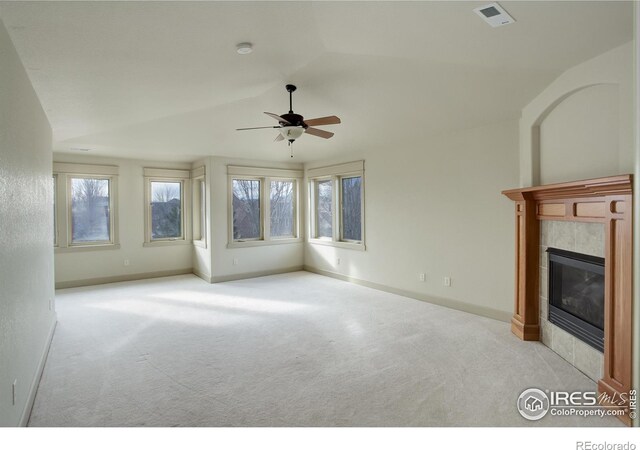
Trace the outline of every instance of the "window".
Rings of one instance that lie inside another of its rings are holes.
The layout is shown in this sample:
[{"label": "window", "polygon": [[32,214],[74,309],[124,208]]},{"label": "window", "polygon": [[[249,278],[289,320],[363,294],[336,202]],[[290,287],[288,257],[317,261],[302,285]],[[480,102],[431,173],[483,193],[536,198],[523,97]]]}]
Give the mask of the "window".
[{"label": "window", "polygon": [[294,232],[294,180],[272,180],[270,188],[270,229],[271,237],[275,239],[282,238],[291,238],[295,237]]},{"label": "window", "polygon": [[298,202],[298,181],[302,176],[302,170],[256,168],[233,166],[228,166],[229,182],[229,197],[230,225],[229,247],[234,247],[299,242],[297,200]]},{"label": "window", "polygon": [[190,243],[191,231],[188,226],[187,215],[184,211],[189,211],[188,198],[185,194],[189,185],[190,171],[185,170],[144,168],[144,173],[146,182],[145,195],[147,208],[145,218],[145,246],[184,244]]},{"label": "window", "polygon": [[71,244],[79,244],[96,243],[103,244],[111,242],[111,207],[109,179],[82,177],[70,177],[71,203]]},{"label": "window", "polygon": [[182,228],[182,182],[151,181],[151,240],[170,239],[180,239],[183,237]]},{"label": "window", "polygon": [[346,177],[341,178],[341,240],[346,241],[361,241],[362,228],[361,219],[361,194],[362,176]]},{"label": "window", "polygon": [[113,248],[118,248],[115,206],[116,202],[118,168],[114,166],[106,166],[64,163],[54,163],[53,185],[54,189],[54,244],[56,252],[86,249]]},{"label": "window", "polygon": [[310,181],[310,209],[311,217],[310,242],[348,248],[364,250],[364,203],[363,199],[364,191],[363,179],[364,175],[364,161],[359,161],[335,166],[309,169],[307,173]]},{"label": "window", "polygon": [[317,230],[316,237],[323,238],[332,238],[333,220],[332,203],[333,205],[333,182],[330,178],[326,180],[318,180],[316,183],[317,192],[316,193],[316,206]]},{"label": "window", "polygon": [[250,179],[233,179],[232,184],[233,237],[234,240],[253,240],[262,238],[260,194],[261,188],[261,181]]}]

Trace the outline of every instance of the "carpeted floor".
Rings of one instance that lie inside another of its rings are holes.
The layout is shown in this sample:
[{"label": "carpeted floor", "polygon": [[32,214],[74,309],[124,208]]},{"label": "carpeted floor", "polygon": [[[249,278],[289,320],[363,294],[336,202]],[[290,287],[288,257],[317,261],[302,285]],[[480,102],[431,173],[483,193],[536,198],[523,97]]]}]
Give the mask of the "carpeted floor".
[{"label": "carpeted floor", "polygon": [[557,390],[596,390],[591,380],[540,343],[523,342],[511,335],[508,324],[304,272],[296,273],[211,285],[191,275],[58,291],[57,298],[58,324],[30,421],[30,426],[503,426],[619,426],[616,418],[546,417],[537,423],[524,420],[516,410],[516,398],[527,387]]}]

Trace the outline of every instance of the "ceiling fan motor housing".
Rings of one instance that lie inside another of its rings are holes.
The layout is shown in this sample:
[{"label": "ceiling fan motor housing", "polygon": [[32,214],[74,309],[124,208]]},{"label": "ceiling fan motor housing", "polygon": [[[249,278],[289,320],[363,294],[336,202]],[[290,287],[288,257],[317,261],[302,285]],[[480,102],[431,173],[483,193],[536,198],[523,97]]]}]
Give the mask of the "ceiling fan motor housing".
[{"label": "ceiling fan motor housing", "polygon": [[[288,113],[286,114],[281,114],[280,116],[281,118],[286,120],[290,125],[296,126],[300,126],[306,129],[307,127],[303,120],[303,116],[293,113]],[[281,125],[288,125],[284,122],[280,122]]]}]

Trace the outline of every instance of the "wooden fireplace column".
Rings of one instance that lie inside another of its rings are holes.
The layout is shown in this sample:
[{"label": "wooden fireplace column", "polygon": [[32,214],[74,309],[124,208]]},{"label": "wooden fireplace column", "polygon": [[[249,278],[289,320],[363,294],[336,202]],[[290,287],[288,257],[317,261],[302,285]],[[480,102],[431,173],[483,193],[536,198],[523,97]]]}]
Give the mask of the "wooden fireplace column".
[{"label": "wooden fireplace column", "polygon": [[[633,279],[632,230],[632,174],[611,177],[502,191],[506,196],[515,202],[516,228],[516,263],[515,306],[511,326],[512,332],[521,339],[531,341],[540,340],[539,303],[539,271],[540,233],[539,224],[541,220],[585,222],[597,222],[605,224],[605,314],[604,337],[604,376],[598,383],[598,392],[624,401],[631,389],[632,371],[632,310],[633,298],[632,283]],[[632,424],[629,415],[619,418],[628,425]]]}]

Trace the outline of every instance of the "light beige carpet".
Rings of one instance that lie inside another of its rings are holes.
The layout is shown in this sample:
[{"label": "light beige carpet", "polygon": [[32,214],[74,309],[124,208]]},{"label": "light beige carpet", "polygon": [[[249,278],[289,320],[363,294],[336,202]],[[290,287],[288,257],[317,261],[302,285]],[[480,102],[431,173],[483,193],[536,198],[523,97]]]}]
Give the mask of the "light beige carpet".
[{"label": "light beige carpet", "polygon": [[595,383],[540,343],[523,342],[511,335],[508,324],[304,272],[296,273],[211,285],[191,275],[58,291],[56,299],[59,320],[30,421],[30,426],[389,426],[566,425],[619,426],[615,418],[546,417],[537,423],[524,420],[516,410],[516,398],[527,387],[558,390],[595,390]]}]

